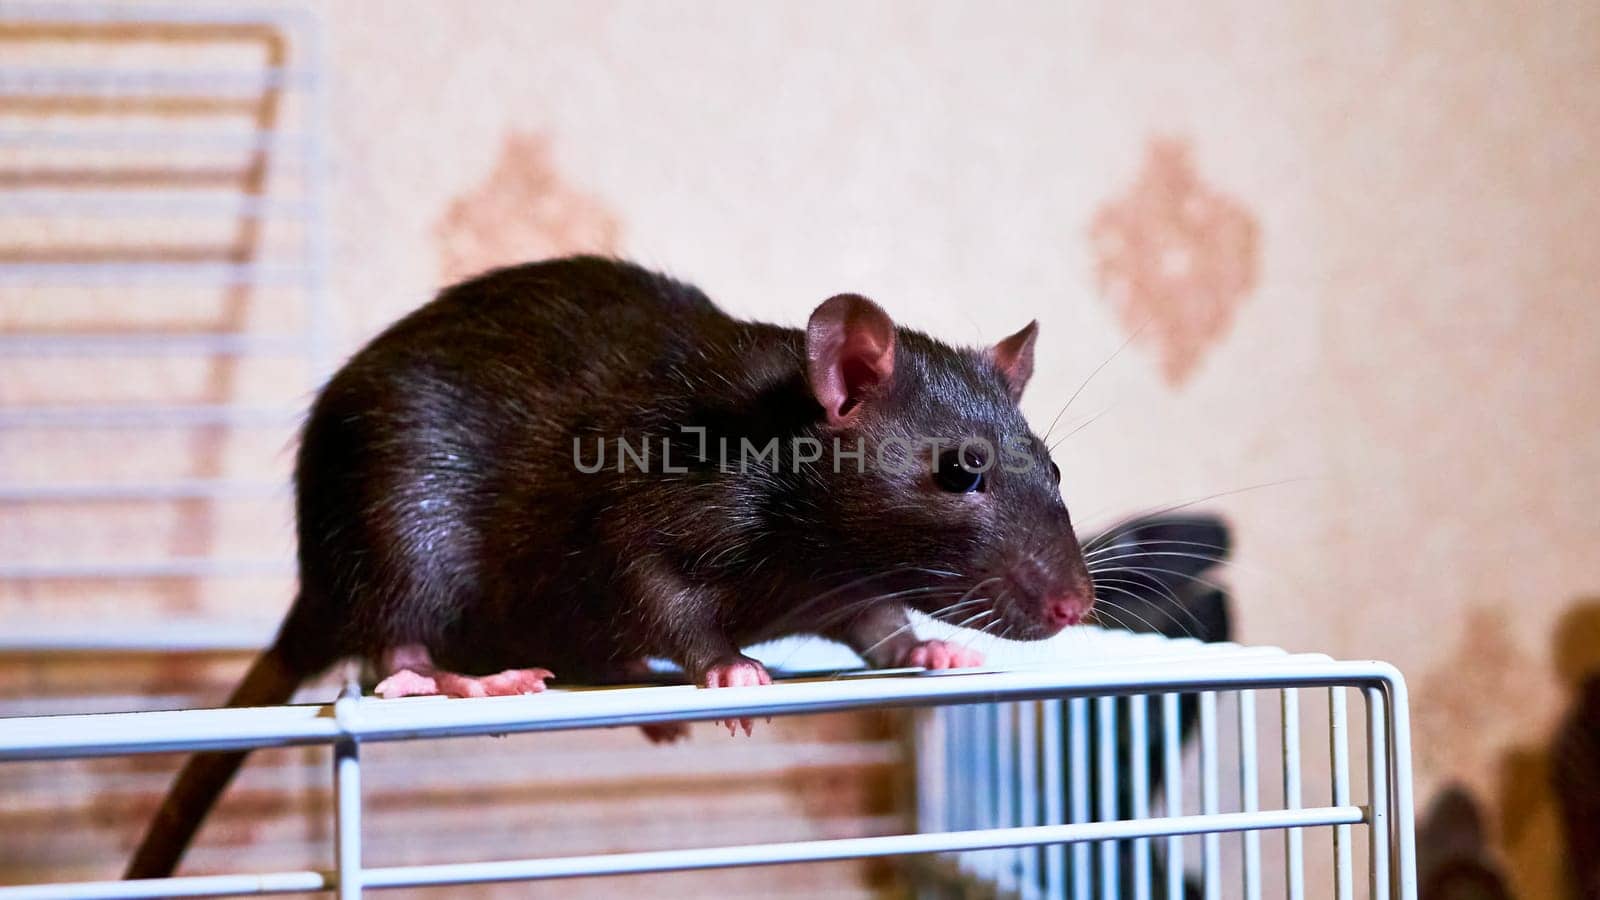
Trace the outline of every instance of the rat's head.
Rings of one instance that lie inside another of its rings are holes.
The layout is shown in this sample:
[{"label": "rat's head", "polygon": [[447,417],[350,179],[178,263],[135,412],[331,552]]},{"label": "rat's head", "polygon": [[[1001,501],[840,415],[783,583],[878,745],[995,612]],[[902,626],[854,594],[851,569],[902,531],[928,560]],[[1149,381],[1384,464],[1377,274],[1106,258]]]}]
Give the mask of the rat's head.
[{"label": "rat's head", "polygon": [[828,567],[842,574],[879,569],[896,575],[870,586],[876,591],[890,584],[905,603],[950,621],[1016,639],[1043,639],[1080,620],[1090,611],[1094,591],[1060,489],[1060,473],[1044,443],[1031,431],[1016,404],[1033,370],[1036,322],[986,349],[957,349],[895,325],[883,310],[862,296],[840,295],[823,302],[811,316],[806,333],[807,382],[822,411],[818,436],[829,445],[813,476],[828,482],[815,501],[830,529],[828,544],[841,558]]}]

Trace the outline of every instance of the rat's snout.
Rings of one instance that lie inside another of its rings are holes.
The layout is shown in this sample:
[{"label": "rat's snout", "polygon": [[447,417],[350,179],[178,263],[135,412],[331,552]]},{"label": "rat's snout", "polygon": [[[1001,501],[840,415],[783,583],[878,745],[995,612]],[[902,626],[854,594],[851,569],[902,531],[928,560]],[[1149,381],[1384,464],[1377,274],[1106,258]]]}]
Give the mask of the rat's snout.
[{"label": "rat's snout", "polygon": [[1013,634],[1026,639],[1041,639],[1052,636],[1064,628],[1081,623],[1092,609],[1094,596],[1091,580],[1076,555],[1063,553],[1060,558],[1029,556],[1013,566],[1008,574],[1012,616],[1021,621],[1014,621]]},{"label": "rat's snout", "polygon": [[1074,590],[1070,592],[1047,598],[1043,606],[1043,615],[1046,621],[1051,627],[1058,629],[1079,624],[1086,618],[1093,605],[1092,593]]}]

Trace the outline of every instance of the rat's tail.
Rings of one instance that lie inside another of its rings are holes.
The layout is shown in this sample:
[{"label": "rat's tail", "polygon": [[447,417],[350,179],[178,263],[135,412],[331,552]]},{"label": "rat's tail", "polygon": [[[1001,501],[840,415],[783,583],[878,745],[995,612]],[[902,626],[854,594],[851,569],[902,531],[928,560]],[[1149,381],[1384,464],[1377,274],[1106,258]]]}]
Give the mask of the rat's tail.
[{"label": "rat's tail", "polygon": [[[128,879],[167,877],[171,875],[207,814],[243,762],[248,751],[198,753],[187,761],[147,830],[125,873]],[[227,702],[228,707],[276,705],[288,700],[305,676],[291,665],[281,650],[282,640],[257,658]]]}]

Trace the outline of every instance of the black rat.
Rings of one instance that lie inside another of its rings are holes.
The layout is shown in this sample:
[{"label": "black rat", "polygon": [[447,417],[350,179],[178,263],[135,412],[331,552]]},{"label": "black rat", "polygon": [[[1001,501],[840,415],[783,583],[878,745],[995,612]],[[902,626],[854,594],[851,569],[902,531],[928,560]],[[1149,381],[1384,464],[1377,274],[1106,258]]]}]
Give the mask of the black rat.
[{"label": "black rat", "polygon": [[[316,399],[304,429],[295,472],[300,591],[273,644],[253,665],[228,705],[268,705],[286,701],[299,683],[345,658],[360,658],[379,668],[379,695],[483,696],[541,691],[552,672],[576,682],[628,681],[652,658],[668,658],[704,687],[768,684],[769,674],[739,648],[788,634],[809,633],[844,642],[875,666],[962,667],[982,662],[969,648],[915,637],[906,614],[912,608],[1015,639],[1043,639],[1082,619],[1092,604],[1092,587],[1046,445],[1031,432],[1016,404],[1033,370],[1035,322],[987,349],[958,349],[903,327],[864,297],[843,293],[817,306],[804,331],[733,319],[692,286],[622,261],[577,256],[497,270],[450,288],[375,338],[332,377]],[[245,754],[212,753],[189,760],[130,865],[128,878],[168,875]]]}]

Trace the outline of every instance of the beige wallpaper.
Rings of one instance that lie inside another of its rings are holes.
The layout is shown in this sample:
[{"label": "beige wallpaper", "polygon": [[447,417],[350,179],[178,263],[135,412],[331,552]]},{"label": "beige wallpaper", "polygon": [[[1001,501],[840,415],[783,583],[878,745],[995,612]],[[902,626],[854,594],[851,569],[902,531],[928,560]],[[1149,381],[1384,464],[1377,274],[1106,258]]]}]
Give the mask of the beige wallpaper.
[{"label": "beige wallpaper", "polygon": [[734,311],[793,323],[834,291],[865,291],[906,321],[948,336],[998,338],[1034,316],[1043,322],[1039,376],[1024,405],[1041,425],[1134,330],[1140,334],[1076,400],[1068,420],[1102,414],[1063,446],[1066,497],[1086,522],[1211,495],[1239,529],[1238,603],[1245,640],[1396,661],[1415,683],[1421,788],[1458,776],[1493,798],[1518,797],[1504,828],[1528,896],[1546,896],[1551,872],[1522,844],[1550,834],[1540,777],[1521,774],[1565,700],[1554,657],[1565,616],[1600,615],[1600,396],[1600,165],[1600,8],[1585,4],[1423,4],[958,4],[684,5],[354,4],[330,8],[334,51],[345,77],[338,99],[339,286],[351,338],[366,334],[417,301],[458,256],[459,199],[550,182],[560,200],[523,203],[535,221],[553,204],[579,219],[493,248],[497,256],[592,245],[613,248],[696,281]]},{"label": "beige wallpaper", "polygon": [[1286,3],[856,4],[389,2],[347,0],[322,6],[336,78],[332,100],[334,265],[340,347],[348,351],[445,281],[485,264],[581,249],[616,251],[696,282],[736,313],[797,324],[821,298],[846,290],[872,295],[905,322],[954,339],[998,339],[1036,316],[1043,323],[1037,375],[1023,406],[1042,427],[1094,369],[1111,358],[1063,418],[1079,430],[1060,450],[1067,501],[1087,526],[1136,510],[1195,500],[1229,515],[1238,530],[1237,600],[1243,640],[1396,662],[1413,682],[1420,796],[1457,777],[1492,800],[1495,829],[1526,897],[1551,896],[1557,863],[1545,845],[1554,833],[1539,754],[1577,670],[1600,663],[1600,433],[1600,164],[1600,8],[1591,3]]}]

